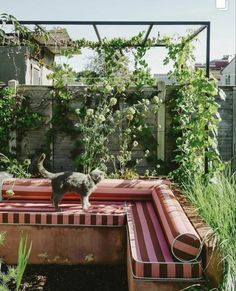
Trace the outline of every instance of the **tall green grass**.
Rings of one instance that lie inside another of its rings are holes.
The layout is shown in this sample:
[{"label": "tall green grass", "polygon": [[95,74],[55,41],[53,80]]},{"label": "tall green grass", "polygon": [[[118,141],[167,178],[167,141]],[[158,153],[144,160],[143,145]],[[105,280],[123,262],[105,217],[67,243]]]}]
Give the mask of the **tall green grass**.
[{"label": "tall green grass", "polygon": [[[0,258],[0,291],[9,291],[15,289],[13,290],[19,291],[25,269],[27,265],[28,260],[31,250],[32,243],[28,244],[28,241],[26,237],[21,237],[19,244],[18,253],[18,263],[16,267],[8,266],[6,271],[2,271],[2,264],[3,262]],[[0,236],[0,244],[4,244],[3,243],[5,237],[5,233],[1,231]]]},{"label": "tall green grass", "polygon": [[207,224],[212,227],[216,234],[223,255],[224,271],[224,279],[220,290],[231,291],[236,291],[236,173],[232,174],[228,171],[224,171],[226,172],[217,174],[214,178],[207,180],[203,177],[197,176],[191,178],[184,186],[186,194],[197,208],[198,208],[199,212]]},{"label": "tall green grass", "polygon": [[28,246],[28,241],[26,237],[21,237],[19,245],[18,254],[18,262],[16,270],[16,290],[18,291],[20,287],[20,286],[23,276],[25,270],[27,265],[29,256],[31,251],[32,243]]}]

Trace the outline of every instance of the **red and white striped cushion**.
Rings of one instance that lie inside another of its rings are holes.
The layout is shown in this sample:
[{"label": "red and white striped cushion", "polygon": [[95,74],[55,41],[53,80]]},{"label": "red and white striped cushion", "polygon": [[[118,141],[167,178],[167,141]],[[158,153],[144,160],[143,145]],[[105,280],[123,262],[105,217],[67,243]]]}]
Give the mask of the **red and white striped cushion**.
[{"label": "red and white striped cushion", "polygon": [[175,259],[166,241],[166,239],[154,209],[152,202],[135,202],[129,207],[127,211],[128,232],[131,251],[132,265],[133,273],[135,277],[140,278],[171,279],[200,279],[202,276],[202,269],[200,261],[190,262],[180,262]]},{"label": "red and white striped cushion", "polygon": [[179,203],[173,193],[168,186],[162,185],[155,188],[152,193],[153,198],[153,202],[158,216],[165,234],[168,243],[174,257],[180,261],[192,261],[196,260],[199,256],[201,252],[202,248],[202,244],[200,239],[196,231],[189,220],[180,204]]},{"label": "red and white striped cushion", "polygon": [[[162,182],[162,180],[158,180],[154,182],[149,181],[135,180],[118,180],[106,179],[97,184],[96,188],[90,197],[90,201],[128,201],[145,200],[152,199],[152,190],[154,185],[160,185]],[[2,194],[5,199],[8,199],[9,197],[6,192],[11,189],[15,194],[9,198],[15,200],[49,200],[51,196],[52,190],[51,184],[51,180],[47,179],[13,179],[7,179],[3,181],[2,190]],[[63,201],[80,201],[80,196],[75,193],[65,193],[67,194],[63,197]]]},{"label": "red and white striped cushion", "polygon": [[87,212],[82,211],[81,205],[73,203],[62,203],[60,206],[62,210],[61,212],[56,212],[50,203],[42,202],[33,203],[28,201],[8,201],[6,202],[1,202],[0,215],[0,224],[35,225],[73,225],[96,226],[124,226],[126,223],[126,216],[125,203],[119,202],[101,202],[103,203],[94,202]]}]

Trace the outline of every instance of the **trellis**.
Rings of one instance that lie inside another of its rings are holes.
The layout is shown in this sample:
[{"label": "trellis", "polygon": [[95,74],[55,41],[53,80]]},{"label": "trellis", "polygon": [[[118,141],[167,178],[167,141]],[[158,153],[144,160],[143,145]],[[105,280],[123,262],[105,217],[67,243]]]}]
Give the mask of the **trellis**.
[{"label": "trellis", "polygon": [[[34,25],[40,29],[44,31],[46,30],[41,25],[70,26],[92,26],[95,34],[97,38],[98,42],[102,44],[102,38],[100,32],[100,26],[147,26],[147,29],[142,41],[134,46],[144,46],[146,43],[154,27],[158,27],[169,26],[173,27],[180,26],[192,26],[197,27],[189,36],[187,39],[187,42],[194,40],[198,35],[204,31],[206,31],[205,56],[205,74],[209,79],[210,73],[210,33],[211,23],[208,21],[59,21],[25,20],[19,20],[18,22],[22,25],[28,25],[26,26]],[[151,47],[166,47],[165,43],[161,42],[161,41],[151,45]],[[208,160],[206,156],[205,161],[205,172],[208,172]],[[12,21],[7,21],[6,24],[8,25],[12,25]],[[50,46],[47,44],[39,44],[39,46]],[[206,126],[206,130],[208,130],[207,125]],[[162,115],[162,119],[164,118]]]}]

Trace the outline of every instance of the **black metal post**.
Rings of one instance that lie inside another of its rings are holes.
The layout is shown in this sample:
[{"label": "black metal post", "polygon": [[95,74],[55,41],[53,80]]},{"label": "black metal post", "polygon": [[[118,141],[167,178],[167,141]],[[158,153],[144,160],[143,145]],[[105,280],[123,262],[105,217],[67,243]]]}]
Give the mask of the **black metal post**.
[{"label": "black metal post", "polygon": [[[168,25],[166,26],[173,25],[204,25],[208,26],[210,22],[208,21],[59,21],[33,20],[27,21],[29,20],[19,20],[18,22],[23,25],[75,25],[136,25],[141,25],[139,26],[146,25]],[[12,24],[12,21],[7,21],[6,24]]]},{"label": "black metal post", "polygon": [[200,33],[208,27],[206,25],[202,25],[202,26],[191,34],[187,40],[187,42],[189,42],[193,40],[193,39],[199,35],[199,33]]},{"label": "black metal post", "polygon": [[[208,23],[206,33],[206,77],[209,78],[210,76],[210,23]],[[205,174],[209,173],[209,161],[207,156],[208,148],[205,148]],[[208,138],[208,133],[209,135],[208,128],[208,124],[206,124],[205,128],[206,134],[207,132],[207,137],[205,138]],[[208,108],[205,108],[205,110],[208,110]]]},{"label": "black metal post", "polygon": [[101,43],[102,42],[98,29],[96,25],[94,24],[93,26],[97,37],[99,42]]},{"label": "black metal post", "polygon": [[153,24],[151,24],[148,29],[148,31],[147,31],[143,41],[143,44],[144,46],[150,34],[153,27]]},{"label": "black metal post", "polygon": [[210,24],[209,22],[206,26],[206,53],[206,77],[209,78],[210,74]]},{"label": "black metal post", "polygon": [[[194,32],[190,37],[188,41],[190,41],[203,31],[206,27],[210,34],[210,21],[60,21],[32,20],[19,20],[18,22],[23,25],[35,25],[42,29],[41,25],[65,25],[63,26],[72,25],[92,25],[100,43],[102,41],[97,27],[98,25],[105,26],[114,26],[112,25],[121,26],[125,25],[128,26],[135,26],[139,25],[141,26],[145,25],[149,26],[143,42],[135,46],[140,46],[144,45],[154,25],[155,26],[178,26],[176,25],[185,26],[202,26]],[[160,43],[152,46],[154,47],[164,47],[165,45]],[[5,23],[11,25],[13,21],[8,21]],[[3,22],[0,20],[0,24]],[[50,47],[50,44],[46,45]],[[206,56],[209,56],[208,52]]]}]

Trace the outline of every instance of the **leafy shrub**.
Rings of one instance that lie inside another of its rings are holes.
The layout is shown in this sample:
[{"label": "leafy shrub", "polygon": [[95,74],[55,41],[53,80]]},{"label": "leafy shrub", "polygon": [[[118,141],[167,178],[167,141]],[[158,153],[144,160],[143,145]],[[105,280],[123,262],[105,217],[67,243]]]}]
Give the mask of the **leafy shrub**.
[{"label": "leafy shrub", "polygon": [[0,153],[0,170],[7,171],[7,172],[12,174],[14,177],[21,178],[27,178],[31,177],[31,175],[28,171],[29,165],[30,167],[31,161],[28,159],[24,160],[24,162],[22,163],[18,162],[15,158],[11,159],[4,155],[5,154]]},{"label": "leafy shrub", "polygon": [[[41,120],[41,115],[30,109],[28,98],[22,95],[17,94],[13,88],[6,87],[0,90],[0,147],[3,154],[9,155],[9,143],[11,139],[11,133],[17,130],[18,136],[18,140],[22,136],[27,129],[32,128],[36,128],[40,124]],[[12,149],[15,151],[17,149]]]}]

